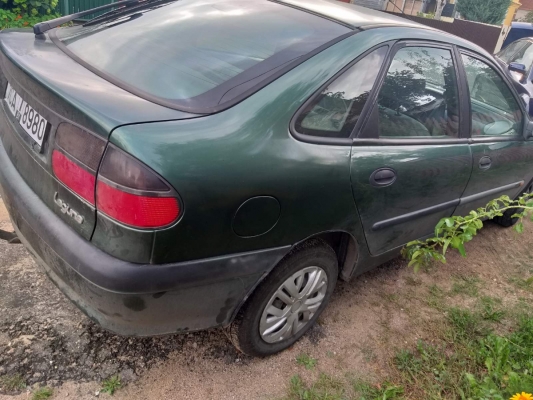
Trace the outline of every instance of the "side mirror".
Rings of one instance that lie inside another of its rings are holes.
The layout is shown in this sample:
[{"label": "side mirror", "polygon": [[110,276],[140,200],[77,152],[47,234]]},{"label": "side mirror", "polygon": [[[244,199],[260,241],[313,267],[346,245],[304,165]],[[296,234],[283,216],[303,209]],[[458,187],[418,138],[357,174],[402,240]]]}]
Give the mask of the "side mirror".
[{"label": "side mirror", "polygon": [[511,62],[508,67],[508,68],[510,71],[522,73],[522,74],[526,72],[526,66],[523,64],[512,62]]},{"label": "side mirror", "polygon": [[527,67],[523,64],[511,62],[508,66],[508,69],[514,77],[518,80],[522,80],[525,75],[527,71]]}]

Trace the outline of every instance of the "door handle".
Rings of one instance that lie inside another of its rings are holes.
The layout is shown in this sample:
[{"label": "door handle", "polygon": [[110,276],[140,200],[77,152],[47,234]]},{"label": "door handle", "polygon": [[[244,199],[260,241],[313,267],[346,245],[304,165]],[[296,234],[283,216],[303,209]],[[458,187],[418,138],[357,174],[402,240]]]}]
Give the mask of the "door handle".
[{"label": "door handle", "polygon": [[396,181],[397,177],[396,171],[390,168],[381,168],[376,170],[371,174],[370,179],[370,184],[377,187],[382,187],[392,185]]},{"label": "door handle", "polygon": [[492,161],[490,157],[488,156],[484,156],[480,158],[479,163],[479,168],[483,170],[486,170],[490,168],[491,166]]}]

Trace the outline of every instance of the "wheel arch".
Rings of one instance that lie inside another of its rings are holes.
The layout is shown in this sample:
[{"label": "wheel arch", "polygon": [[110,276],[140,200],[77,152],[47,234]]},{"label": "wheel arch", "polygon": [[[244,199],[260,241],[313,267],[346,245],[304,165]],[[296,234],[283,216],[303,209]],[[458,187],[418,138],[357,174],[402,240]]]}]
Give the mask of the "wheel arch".
[{"label": "wheel arch", "polygon": [[359,247],[355,238],[349,232],[338,230],[332,231],[326,231],[314,234],[294,244],[284,257],[260,278],[235,309],[229,321],[231,323],[239,311],[248,299],[257,288],[272,272],[284,259],[302,247],[313,241],[318,240],[324,242],[333,249],[337,256],[339,271],[339,278],[347,282],[352,276],[358,260],[359,252]]}]

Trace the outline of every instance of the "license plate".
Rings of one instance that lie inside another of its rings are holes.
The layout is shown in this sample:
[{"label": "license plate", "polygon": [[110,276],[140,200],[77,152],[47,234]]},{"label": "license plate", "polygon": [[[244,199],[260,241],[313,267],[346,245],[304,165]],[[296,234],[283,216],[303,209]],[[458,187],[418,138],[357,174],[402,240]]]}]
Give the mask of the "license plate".
[{"label": "license plate", "polygon": [[9,109],[25,132],[40,146],[42,145],[48,125],[48,121],[45,119],[29,105],[20,96],[12,87],[8,82],[5,99]]}]

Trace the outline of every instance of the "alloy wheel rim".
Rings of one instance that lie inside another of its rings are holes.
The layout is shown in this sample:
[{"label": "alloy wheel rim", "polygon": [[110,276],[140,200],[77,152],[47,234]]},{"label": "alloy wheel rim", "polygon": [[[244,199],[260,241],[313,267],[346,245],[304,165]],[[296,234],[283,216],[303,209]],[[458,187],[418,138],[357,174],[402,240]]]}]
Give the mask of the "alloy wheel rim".
[{"label": "alloy wheel rim", "polygon": [[328,278],[324,270],[321,267],[311,266],[298,271],[285,280],[276,291],[269,300],[261,316],[259,329],[261,337],[266,343],[276,343],[290,338],[294,336],[304,328],[308,324],[322,304],[326,294]]}]

